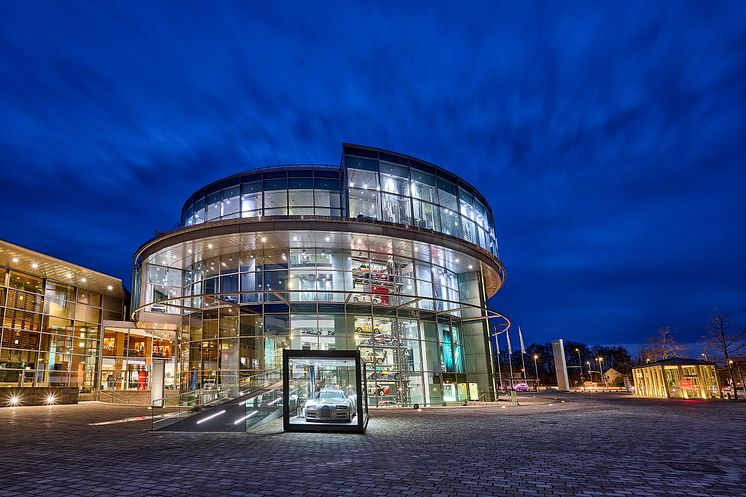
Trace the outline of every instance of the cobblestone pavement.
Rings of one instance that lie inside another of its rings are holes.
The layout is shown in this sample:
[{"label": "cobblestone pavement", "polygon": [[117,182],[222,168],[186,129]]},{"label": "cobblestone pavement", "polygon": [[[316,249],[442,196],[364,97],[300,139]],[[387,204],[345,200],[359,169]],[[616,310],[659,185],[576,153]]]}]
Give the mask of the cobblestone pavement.
[{"label": "cobblestone pavement", "polygon": [[0,409],[0,438],[2,461],[0,468],[0,496],[356,496],[400,495],[405,496],[561,496],[746,496],[746,403],[719,401],[667,401],[598,394],[526,395],[519,406],[497,406],[372,412],[367,434],[282,434],[280,423],[265,426],[260,433],[181,433],[149,432],[149,420],[91,426],[95,423],[147,414],[146,409],[90,403],[78,405]]}]

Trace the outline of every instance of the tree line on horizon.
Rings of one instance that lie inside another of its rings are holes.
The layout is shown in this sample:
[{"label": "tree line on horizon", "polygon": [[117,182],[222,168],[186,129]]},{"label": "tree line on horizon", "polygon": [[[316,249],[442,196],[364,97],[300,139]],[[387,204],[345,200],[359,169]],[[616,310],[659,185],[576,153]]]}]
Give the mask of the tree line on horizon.
[{"label": "tree line on horizon", "polygon": [[[565,359],[568,371],[568,377],[572,386],[580,386],[582,381],[601,381],[601,374],[611,368],[625,375],[630,375],[633,367],[651,362],[682,356],[688,348],[679,343],[670,327],[662,326],[642,344],[634,360],[625,346],[592,345],[570,340],[564,342]],[[738,324],[728,315],[716,310],[709,316],[704,328],[704,334],[702,338],[703,350],[700,356],[692,359],[705,359],[715,363],[719,367],[728,369],[731,380],[735,380],[732,369],[732,358],[746,354],[746,328]],[[512,355],[501,345],[499,356],[493,349],[493,359],[497,370],[498,361],[503,378],[510,378],[510,366],[512,361],[514,377],[520,376],[529,379],[538,378],[541,384],[556,384],[556,374],[551,343],[532,343],[526,346],[526,354],[522,356],[520,348],[513,350]]]}]

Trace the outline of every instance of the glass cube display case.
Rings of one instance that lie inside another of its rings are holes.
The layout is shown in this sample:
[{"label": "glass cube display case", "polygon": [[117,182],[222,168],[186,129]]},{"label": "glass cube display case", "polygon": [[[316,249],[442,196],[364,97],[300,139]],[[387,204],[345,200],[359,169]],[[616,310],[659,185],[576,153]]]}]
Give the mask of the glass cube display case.
[{"label": "glass cube display case", "polygon": [[292,350],[284,349],[283,354],[283,377],[284,381],[283,396],[283,425],[285,431],[294,431],[365,432],[368,420],[367,391],[365,365],[358,350]]}]

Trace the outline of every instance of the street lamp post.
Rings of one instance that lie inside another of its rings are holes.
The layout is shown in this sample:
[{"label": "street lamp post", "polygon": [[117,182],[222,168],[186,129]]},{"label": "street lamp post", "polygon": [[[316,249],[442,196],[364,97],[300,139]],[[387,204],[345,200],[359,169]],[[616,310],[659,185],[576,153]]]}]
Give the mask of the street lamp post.
[{"label": "street lamp post", "polygon": [[593,379],[592,376],[592,372],[591,365],[590,361],[586,361],[587,366],[588,368],[589,376],[589,380],[592,384]]},{"label": "street lamp post", "polygon": [[737,386],[733,373],[733,365],[734,361],[732,359],[728,359],[728,364],[730,379],[734,397],[734,400],[738,400],[738,395]]},{"label": "street lamp post", "polygon": [[582,366],[582,361],[580,353],[579,348],[576,348],[575,350],[578,355],[579,364],[580,376],[581,383],[581,387],[583,386],[584,380]]},{"label": "street lamp post", "polygon": [[601,377],[604,386],[606,386],[606,380],[603,375],[603,366],[602,368],[603,357],[599,357],[598,359],[599,363],[599,373]]},{"label": "street lamp post", "polygon": [[535,365],[536,383],[536,390],[538,391],[539,380],[538,373],[538,366],[537,364],[538,354],[534,354],[533,357]]}]

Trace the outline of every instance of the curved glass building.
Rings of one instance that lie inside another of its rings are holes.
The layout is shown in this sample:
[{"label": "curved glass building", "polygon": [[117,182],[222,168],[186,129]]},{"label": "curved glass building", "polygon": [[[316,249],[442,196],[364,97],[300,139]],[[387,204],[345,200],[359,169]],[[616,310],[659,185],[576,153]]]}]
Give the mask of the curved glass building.
[{"label": "curved glass building", "polygon": [[243,377],[281,367],[282,349],[329,350],[359,349],[367,367],[367,387],[370,406],[425,404],[495,398],[489,334],[491,329],[508,327],[507,319],[487,307],[487,301],[504,283],[505,273],[498,254],[492,211],[481,192],[443,168],[404,155],[356,145],[344,145],[341,165],[292,165],[256,169],[216,181],[194,193],[182,207],[179,229],[156,237],[139,248],[134,257],[133,318],[139,325],[174,340],[173,372],[178,389],[189,390],[215,384],[238,385]]}]

